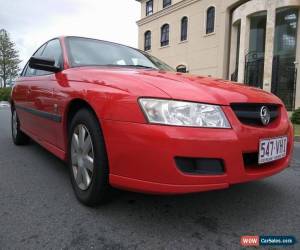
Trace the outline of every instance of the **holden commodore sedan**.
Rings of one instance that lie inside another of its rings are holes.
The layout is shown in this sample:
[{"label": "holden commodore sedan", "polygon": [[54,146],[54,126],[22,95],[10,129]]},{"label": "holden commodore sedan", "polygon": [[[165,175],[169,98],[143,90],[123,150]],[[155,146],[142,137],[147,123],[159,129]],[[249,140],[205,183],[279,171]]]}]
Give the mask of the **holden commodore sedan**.
[{"label": "holden commodore sedan", "polygon": [[13,142],[17,145],[24,145],[31,138],[61,159],[67,162],[69,166],[72,186],[79,201],[90,206],[103,202],[109,195],[112,187],[140,192],[156,194],[180,194],[227,188],[232,184],[251,181],[273,175],[288,167],[293,149],[293,130],[283,103],[275,96],[262,90],[218,79],[174,72],[172,68],[156,58],[139,50],[115,43],[80,37],[59,37],[51,40],[42,45],[29,60],[13,89],[11,101]]}]

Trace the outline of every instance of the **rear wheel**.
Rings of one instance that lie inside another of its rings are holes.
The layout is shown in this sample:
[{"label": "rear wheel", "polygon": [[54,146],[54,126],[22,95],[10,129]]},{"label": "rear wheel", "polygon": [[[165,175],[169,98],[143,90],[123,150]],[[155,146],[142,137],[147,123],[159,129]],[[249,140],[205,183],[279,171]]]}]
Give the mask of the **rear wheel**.
[{"label": "rear wheel", "polygon": [[69,164],[72,186],[79,201],[86,205],[91,206],[105,202],[110,190],[108,179],[108,161],[102,132],[97,119],[93,113],[85,108],[77,112],[72,120],[70,127],[69,140],[69,158]]},{"label": "rear wheel", "polygon": [[29,140],[29,137],[24,133],[20,130],[20,122],[15,108],[13,107],[12,106],[11,124],[11,128],[12,138],[15,145],[23,145],[28,144]]}]

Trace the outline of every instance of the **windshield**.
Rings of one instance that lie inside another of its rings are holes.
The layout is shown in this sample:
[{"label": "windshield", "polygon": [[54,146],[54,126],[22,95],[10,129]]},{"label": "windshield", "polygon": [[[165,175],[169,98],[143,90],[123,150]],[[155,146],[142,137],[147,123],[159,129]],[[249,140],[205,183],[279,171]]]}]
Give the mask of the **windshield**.
[{"label": "windshield", "polygon": [[71,67],[90,66],[114,66],[144,68],[149,68],[158,70],[173,71],[175,70],[166,64],[158,59],[144,52],[126,46],[104,41],[97,40],[93,39],[76,37],[69,37],[66,38],[69,54],[69,58]]}]

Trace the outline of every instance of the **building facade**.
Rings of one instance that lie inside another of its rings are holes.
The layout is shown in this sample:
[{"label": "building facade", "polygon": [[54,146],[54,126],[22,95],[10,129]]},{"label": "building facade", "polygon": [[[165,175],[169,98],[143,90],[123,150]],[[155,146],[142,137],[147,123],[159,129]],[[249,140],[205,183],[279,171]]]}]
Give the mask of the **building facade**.
[{"label": "building facade", "polygon": [[300,106],[300,0],[138,0],[141,4],[141,19],[137,22],[139,29],[139,48],[148,52],[168,63],[179,71],[187,71],[194,74],[207,75],[229,79],[262,88],[275,94],[283,100],[288,110],[292,110]]}]

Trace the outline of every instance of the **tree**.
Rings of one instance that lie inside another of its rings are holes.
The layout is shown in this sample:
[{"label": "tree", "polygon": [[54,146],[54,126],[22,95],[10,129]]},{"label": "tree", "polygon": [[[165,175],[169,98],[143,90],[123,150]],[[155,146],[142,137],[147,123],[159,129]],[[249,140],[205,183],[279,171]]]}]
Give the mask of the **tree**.
[{"label": "tree", "polygon": [[7,31],[1,28],[0,33],[0,78],[1,78],[4,85],[4,87],[6,87],[7,81],[13,79],[17,76],[20,69],[19,66],[20,61],[18,52],[15,48],[15,44],[12,40],[11,42],[9,35]]},{"label": "tree", "polygon": [[296,124],[300,124],[300,108],[299,108],[295,110],[292,115],[291,119],[292,123]]}]

